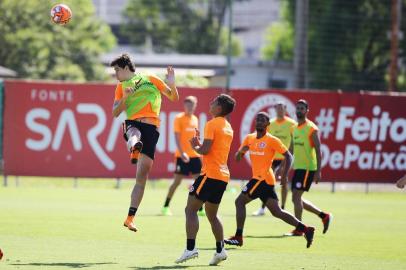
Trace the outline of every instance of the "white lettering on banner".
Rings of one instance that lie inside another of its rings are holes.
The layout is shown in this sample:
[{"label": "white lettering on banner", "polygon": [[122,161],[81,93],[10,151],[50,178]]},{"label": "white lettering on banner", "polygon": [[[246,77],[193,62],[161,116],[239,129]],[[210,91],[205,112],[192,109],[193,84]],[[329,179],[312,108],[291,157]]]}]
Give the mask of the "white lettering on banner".
[{"label": "white lettering on banner", "polygon": [[156,151],[160,152],[160,153],[164,152],[166,148],[167,132],[167,124],[166,120],[167,116],[166,112],[161,111],[160,114],[160,124],[159,131],[160,135],[156,146]]},{"label": "white lettering on banner", "polygon": [[103,109],[100,105],[96,104],[81,103],[77,105],[77,112],[84,114],[92,114],[97,117],[97,121],[96,125],[91,128],[87,133],[87,138],[90,145],[95,154],[105,167],[109,170],[114,170],[115,164],[109,157],[104,150],[100,145],[97,138],[104,130],[106,126],[106,117]]},{"label": "white lettering on banner", "polygon": [[322,159],[322,167],[329,165],[333,170],[344,169],[349,169],[354,162],[361,170],[396,170],[401,171],[406,170],[406,150],[401,146],[399,152],[382,152],[382,145],[378,143],[375,147],[375,151],[362,151],[358,145],[354,144],[350,144],[346,145],[344,152],[337,150],[332,152],[331,154],[328,146],[324,144],[321,145]]},{"label": "white lettering on banner", "polygon": [[[61,150],[65,133],[69,132],[73,147],[75,151],[81,151],[83,148],[78,126],[74,111],[67,109],[63,109],[58,119],[54,137],[50,128],[45,124],[37,122],[40,120],[50,120],[51,116],[51,112],[47,109],[43,108],[34,108],[27,112],[25,119],[25,124],[27,128],[35,134],[41,135],[41,139],[27,138],[25,144],[28,149],[35,151],[43,151],[47,149],[51,146],[52,150],[57,151]],[[115,162],[107,155],[107,152],[112,152],[115,148],[117,140],[121,141],[121,123],[126,119],[125,114],[121,114],[118,118],[113,119],[109,132],[104,150],[97,138],[104,132],[106,132],[106,113],[100,105],[92,103],[79,103],[76,108],[77,113],[94,115],[97,119],[96,124],[87,131],[86,136],[87,142],[94,153],[106,169],[110,170],[114,170],[116,166]],[[170,115],[176,115],[178,112],[171,112],[168,117],[166,112],[161,112],[160,117],[161,122],[159,130],[160,136],[157,146],[157,151],[161,153],[167,151],[166,141],[169,141],[168,148],[168,152],[174,152],[176,148],[175,142],[168,140],[168,134],[173,134],[173,125],[168,125],[167,119],[172,123],[174,118]],[[200,113],[199,118],[200,127],[202,130],[208,118],[205,113]],[[71,155],[67,155],[68,160],[72,159]]]},{"label": "white lettering on banner", "polygon": [[63,110],[59,119],[58,123],[53,142],[52,143],[52,149],[56,151],[60,149],[60,147],[62,140],[63,136],[65,133],[66,128],[69,127],[70,134],[73,146],[75,150],[76,151],[80,151],[82,149],[82,145],[79,132],[74,115],[73,111],[69,109],[64,109],[66,110]]},{"label": "white lettering on banner", "polygon": [[174,111],[169,113],[169,123],[171,123],[169,127],[169,132],[168,137],[169,137],[168,141],[169,145],[168,146],[169,152],[173,153],[175,152],[177,148],[176,143],[174,130],[174,126],[173,124],[176,117],[181,112],[177,111]]},{"label": "white lettering on banner", "polygon": [[34,132],[42,136],[42,140],[27,139],[25,143],[27,148],[36,151],[42,151],[48,148],[51,142],[52,136],[51,130],[46,126],[35,121],[36,119],[40,119],[49,120],[50,118],[50,113],[48,110],[41,108],[35,108],[28,112],[25,118],[25,125]]},{"label": "white lettering on banner", "polygon": [[372,110],[373,117],[371,121],[368,117],[362,116],[352,119],[355,113],[355,107],[341,107],[339,113],[338,123],[336,135],[336,140],[344,140],[346,130],[350,129],[352,138],[356,141],[361,142],[369,140],[370,142],[377,141],[383,142],[387,140],[387,135],[389,130],[389,138],[396,143],[403,143],[406,139],[406,118],[398,118],[393,120],[389,117],[389,113],[385,111],[381,113],[381,109],[377,104]]},{"label": "white lettering on banner", "polygon": [[120,133],[120,139],[122,135],[121,131],[122,123],[126,120],[126,116],[125,112],[122,112],[117,118],[113,118],[113,122],[109,133],[105,148],[108,152],[112,152],[114,149],[117,139]]},{"label": "white lettering on banner", "polygon": [[39,89],[41,90],[36,89],[32,89],[30,97],[32,98],[30,99],[34,101],[38,100],[44,102],[46,101],[71,102],[73,101],[73,94],[72,90],[57,90]]}]

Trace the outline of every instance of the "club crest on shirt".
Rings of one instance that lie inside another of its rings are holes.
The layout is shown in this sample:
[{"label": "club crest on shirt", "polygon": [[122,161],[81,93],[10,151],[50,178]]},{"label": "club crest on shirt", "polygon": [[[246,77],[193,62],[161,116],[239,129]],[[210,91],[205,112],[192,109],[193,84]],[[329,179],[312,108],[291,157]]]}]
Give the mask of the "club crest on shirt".
[{"label": "club crest on shirt", "polygon": [[261,142],[258,144],[258,148],[263,149],[266,147],[266,143],[265,142]]}]

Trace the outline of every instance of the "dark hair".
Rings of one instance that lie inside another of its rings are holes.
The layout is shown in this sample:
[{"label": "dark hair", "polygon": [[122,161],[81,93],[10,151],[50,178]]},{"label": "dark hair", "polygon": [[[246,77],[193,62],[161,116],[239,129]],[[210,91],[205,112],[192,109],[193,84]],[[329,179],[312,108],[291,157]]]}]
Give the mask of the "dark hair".
[{"label": "dark hair", "polygon": [[270,121],[270,117],[268,113],[263,111],[260,112],[256,115],[259,116],[260,115],[266,118],[268,122]]},{"label": "dark hair", "polygon": [[130,71],[135,72],[135,69],[133,64],[128,54],[124,53],[113,60],[110,64],[111,67],[116,66],[116,65],[120,67],[120,68],[124,68],[127,66],[128,66]]},{"label": "dark hair", "polygon": [[222,116],[225,116],[231,113],[233,110],[235,106],[236,102],[232,97],[226,94],[220,94],[216,99],[219,106],[221,106],[222,110]]},{"label": "dark hair", "polygon": [[307,110],[309,107],[307,101],[303,99],[299,99],[296,103],[296,105],[299,104],[301,104],[305,106]]}]

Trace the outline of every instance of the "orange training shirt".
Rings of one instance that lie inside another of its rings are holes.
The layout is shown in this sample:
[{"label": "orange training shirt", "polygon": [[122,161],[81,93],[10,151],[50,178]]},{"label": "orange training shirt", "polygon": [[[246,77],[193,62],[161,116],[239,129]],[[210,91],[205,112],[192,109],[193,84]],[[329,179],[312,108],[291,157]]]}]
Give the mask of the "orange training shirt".
[{"label": "orange training shirt", "polygon": [[233,137],[233,130],[229,122],[223,117],[216,117],[206,123],[204,134],[204,140],[212,140],[212,144],[209,152],[205,155],[203,155],[203,165],[201,174],[213,179],[220,180],[226,182],[228,182],[230,178],[230,173],[227,164],[228,157]]},{"label": "orange training shirt", "polygon": [[259,181],[265,180],[267,184],[271,185],[275,185],[275,177],[272,168],[272,163],[276,153],[284,154],[287,150],[280,139],[268,133],[265,134],[262,138],[258,139],[256,138],[257,134],[254,132],[246,136],[240,148],[241,149],[245,146],[249,146],[249,151],[250,157],[253,176],[251,177],[254,179],[261,180]]},{"label": "orange training shirt", "polygon": [[[149,102],[147,105],[134,115],[128,117],[129,120],[134,120],[134,119],[146,117],[154,119],[152,123],[159,127],[160,120],[159,122],[159,116],[154,112],[153,111],[151,106]],[[155,86],[161,93],[165,90],[166,86],[164,82],[158,77],[155,75],[148,75],[148,78]],[[116,101],[122,99],[123,95],[123,90],[121,82],[119,82],[116,87],[115,92],[115,96],[114,101]]]},{"label": "orange training shirt", "polygon": [[[174,124],[174,132],[179,134],[179,143],[182,149],[190,158],[201,157],[192,147],[190,143],[190,139],[194,137],[196,133],[196,129],[198,128],[198,118],[194,115],[187,115],[184,113],[180,113],[175,117]],[[181,154],[178,147],[175,152],[175,157],[180,158]]]}]

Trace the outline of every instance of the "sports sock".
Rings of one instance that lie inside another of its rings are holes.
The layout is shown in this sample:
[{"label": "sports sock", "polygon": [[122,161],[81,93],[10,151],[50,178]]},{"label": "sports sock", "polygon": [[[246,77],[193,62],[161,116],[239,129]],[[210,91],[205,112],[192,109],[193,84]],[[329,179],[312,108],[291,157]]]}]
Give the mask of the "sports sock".
[{"label": "sports sock", "polygon": [[166,200],[164,206],[164,207],[168,207],[170,202],[171,198],[166,198]]},{"label": "sports sock", "polygon": [[321,219],[324,219],[326,216],[327,215],[323,212],[319,212],[321,213],[318,215]]},{"label": "sports sock", "polygon": [[302,223],[300,221],[296,227],[296,230],[302,232],[304,232],[306,228],[306,226]]},{"label": "sports sock", "polygon": [[236,236],[242,236],[243,232],[243,229],[237,229],[235,235]]},{"label": "sports sock", "polygon": [[266,206],[265,203],[262,203],[261,209],[262,208],[263,210]]},{"label": "sports sock", "polygon": [[131,207],[130,207],[128,212],[128,216],[135,216],[136,212],[137,212],[137,208]]},{"label": "sports sock", "polygon": [[216,252],[219,253],[221,252],[224,246],[224,242],[222,241],[218,241],[220,242],[216,242]]},{"label": "sports sock", "polygon": [[187,250],[192,251],[195,247],[195,239],[187,239]]}]

